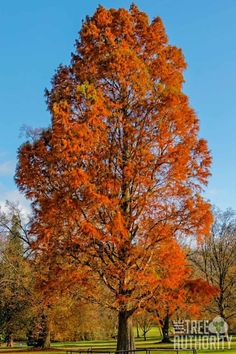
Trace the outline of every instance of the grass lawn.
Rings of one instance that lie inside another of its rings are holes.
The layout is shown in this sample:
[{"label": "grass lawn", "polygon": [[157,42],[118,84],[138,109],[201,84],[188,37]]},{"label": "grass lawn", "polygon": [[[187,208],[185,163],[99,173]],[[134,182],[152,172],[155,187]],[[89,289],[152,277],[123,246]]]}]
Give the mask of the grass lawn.
[{"label": "grass lawn", "polygon": [[[107,352],[109,349],[114,353],[116,342],[115,340],[95,340],[93,341],[62,342],[52,343],[52,347],[50,351],[43,351],[43,353],[48,354],[62,354],[69,350],[90,349],[97,350],[95,349],[101,350],[106,349]],[[136,347],[141,349],[142,348],[153,348],[150,354],[175,354],[167,350],[170,348],[174,348],[174,344],[159,344],[160,336],[157,328],[152,328],[150,332],[148,332],[147,337],[147,342],[142,338],[136,338]],[[197,353],[204,354],[214,353],[221,354],[236,354],[236,336],[234,336],[232,340],[230,350],[226,342],[223,349],[222,347],[222,343],[220,344],[220,348],[216,348],[208,349],[197,349]],[[21,348],[17,342],[14,347],[9,349],[4,345],[0,347],[0,352],[7,353],[9,352],[26,353],[32,352],[36,354],[40,351],[29,349],[24,343]],[[153,349],[158,348],[167,349],[164,351],[160,351]],[[191,350],[183,352],[185,354],[192,354]],[[145,352],[140,352],[137,354],[145,354]],[[190,344],[190,340],[186,341]]]},{"label": "grass lawn", "polygon": [[[86,341],[78,342],[70,343],[72,342],[56,343],[52,346],[55,348],[62,348],[67,350],[70,349],[75,350],[79,348],[87,349],[90,348],[95,349],[99,349],[106,348],[115,349],[116,340],[112,340],[106,341],[101,340],[99,341]],[[136,347],[139,348],[167,348],[162,354],[169,354],[169,353],[173,354],[173,352],[169,352],[168,353],[168,348],[175,346],[172,344],[159,344],[160,336],[159,332],[157,328],[152,328],[150,332],[148,333],[146,342],[142,337],[138,339],[136,337]],[[222,348],[209,350],[210,349],[197,349],[197,353],[203,354],[214,353],[223,354],[227,354],[227,352],[231,354],[236,354],[236,337],[233,337],[231,344],[231,349],[228,349],[228,345],[229,344],[225,343],[225,347],[223,350]],[[152,351],[151,354],[155,354],[162,353],[162,352],[158,351]],[[192,353],[191,351],[187,351],[186,354]]]}]

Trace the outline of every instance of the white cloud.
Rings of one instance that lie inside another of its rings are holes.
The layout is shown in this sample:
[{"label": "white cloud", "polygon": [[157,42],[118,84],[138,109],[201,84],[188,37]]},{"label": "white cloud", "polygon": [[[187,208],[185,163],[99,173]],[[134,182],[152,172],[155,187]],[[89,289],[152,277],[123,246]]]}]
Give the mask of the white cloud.
[{"label": "white cloud", "polygon": [[207,193],[211,196],[215,196],[219,194],[219,189],[213,188],[211,188],[207,190]]},{"label": "white cloud", "polygon": [[0,151],[0,178],[1,176],[0,183],[0,207],[4,210],[6,210],[6,201],[17,204],[22,212],[22,216],[27,217],[31,212],[30,204],[23,195],[17,189],[13,182],[13,177],[15,173],[16,161],[13,159],[7,159],[7,155],[4,151]]},{"label": "white cloud", "polygon": [[0,163],[0,176],[12,176],[14,175],[15,167],[15,163],[12,161],[7,161]]},{"label": "white cloud", "polygon": [[23,216],[26,218],[30,215],[31,211],[30,204],[22,194],[16,189],[13,190],[1,191],[1,195],[0,204],[1,209],[4,210],[6,207],[6,201],[7,201],[18,204],[20,210]]}]

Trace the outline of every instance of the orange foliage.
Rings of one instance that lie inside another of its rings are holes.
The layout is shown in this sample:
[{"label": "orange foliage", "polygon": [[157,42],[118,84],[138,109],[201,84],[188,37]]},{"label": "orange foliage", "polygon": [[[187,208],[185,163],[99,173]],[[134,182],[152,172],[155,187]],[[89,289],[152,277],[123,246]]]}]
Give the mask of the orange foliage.
[{"label": "orange foliage", "polygon": [[[33,203],[35,217],[32,226],[32,232],[37,238],[35,245],[50,257],[57,252],[73,262],[87,267],[87,276],[96,274],[111,292],[110,306],[129,315],[149,300],[162,284],[169,286],[178,279],[178,262],[172,255],[168,275],[175,274],[171,281],[154,272],[159,258],[166,262],[175,237],[195,236],[200,237],[208,231],[212,218],[209,204],[201,197],[202,188],[207,182],[211,160],[206,141],[198,138],[199,124],[196,114],[189,105],[188,97],[182,92],[183,74],[186,64],[181,50],[169,44],[161,18],[156,18],[150,23],[147,16],[133,4],[129,11],[122,9],[107,10],[100,6],[92,17],[87,17],[80,32],[80,37],[76,43],[76,50],[68,67],[60,66],[53,79],[51,91],[47,93],[48,106],[52,119],[51,126],[43,131],[40,136],[22,145],[19,151],[16,181],[20,189]],[[98,301],[98,294],[95,290],[91,296]]]},{"label": "orange foliage", "polygon": [[209,284],[201,278],[197,279],[192,279],[192,270],[189,266],[185,254],[176,241],[172,240],[171,243],[168,239],[168,249],[167,245],[163,245],[165,251],[159,259],[159,264],[157,263],[156,273],[161,273],[163,278],[160,285],[152,298],[148,304],[148,310],[156,314],[157,320],[163,320],[167,315],[170,319],[179,310],[182,312],[195,316],[200,315],[205,306],[211,301],[218,291],[217,289]]}]

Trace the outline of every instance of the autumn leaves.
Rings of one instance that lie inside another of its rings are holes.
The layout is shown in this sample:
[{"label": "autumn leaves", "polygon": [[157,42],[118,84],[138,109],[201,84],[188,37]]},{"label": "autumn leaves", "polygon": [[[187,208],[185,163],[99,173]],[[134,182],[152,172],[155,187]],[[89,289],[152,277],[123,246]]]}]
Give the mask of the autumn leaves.
[{"label": "autumn leaves", "polygon": [[[31,231],[40,250],[55,260],[63,255],[65,266],[70,263],[73,270],[87,278],[83,285],[89,287],[97,282],[98,288],[89,293],[93,301],[101,302],[99,287],[105,287],[109,294],[106,305],[119,312],[118,350],[134,348],[129,328],[131,316],[139,309],[147,307],[154,298],[156,304],[171,296],[166,288],[174,288],[179,281],[180,272],[175,273],[185,262],[185,257],[179,248],[178,239],[188,236],[202,237],[209,229],[212,219],[209,205],[201,196],[202,187],[207,181],[211,159],[206,142],[198,137],[198,120],[182,90],[183,74],[186,65],[181,51],[169,44],[162,22],[158,17],[150,23],[147,16],[133,4],[130,9],[109,10],[99,7],[93,16],[87,18],[82,27],[70,65],[59,68],[52,82],[52,89],[47,93],[48,107],[51,113],[52,125],[33,141],[28,141],[19,149],[16,181],[20,189],[33,203],[34,217]],[[186,277],[185,267],[182,276]]]}]

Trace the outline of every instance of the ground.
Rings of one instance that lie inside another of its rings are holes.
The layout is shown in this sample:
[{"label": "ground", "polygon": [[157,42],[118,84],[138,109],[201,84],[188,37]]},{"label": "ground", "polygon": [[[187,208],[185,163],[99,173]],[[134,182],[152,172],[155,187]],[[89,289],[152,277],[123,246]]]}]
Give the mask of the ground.
[{"label": "ground", "polygon": [[[91,348],[95,350],[98,349],[110,348],[112,353],[115,348],[116,340],[97,340],[95,341],[89,341],[67,342],[53,343],[50,351],[43,351],[44,354],[61,354],[66,353],[67,350],[85,349],[89,349]],[[142,340],[144,338],[136,339],[136,344],[137,348],[154,348],[158,347],[163,349],[161,353],[166,354],[173,354],[172,352],[168,352],[168,348],[170,348],[171,344],[161,344],[157,342],[161,339],[158,336],[157,328],[152,328],[147,337],[147,341]],[[225,349],[220,348],[215,350],[197,350],[197,354],[207,354],[211,353],[224,354],[236,354],[236,336],[233,336],[230,349],[227,348],[227,343],[225,343]],[[15,352],[18,354],[28,354],[31,352],[35,354],[40,353],[35,350],[30,351],[24,343],[21,349],[16,341],[14,348],[8,349],[4,344],[0,348],[0,352],[7,354],[11,352]],[[150,354],[158,354],[158,349],[157,351],[153,350]],[[188,354],[193,353],[190,351],[189,351],[183,353]],[[166,348],[166,352],[164,349]],[[142,354],[142,352],[139,353]]]}]

